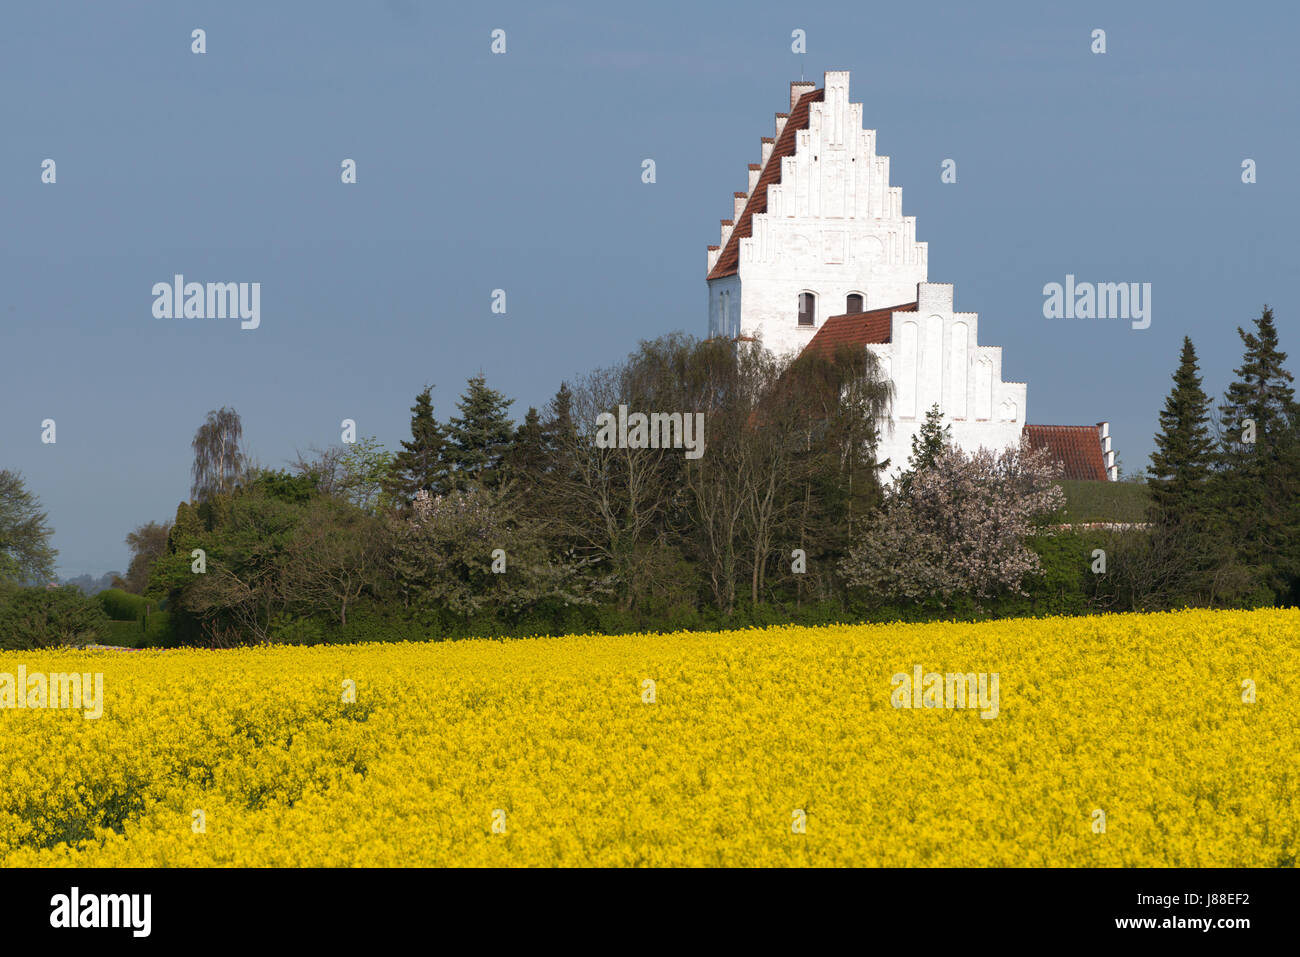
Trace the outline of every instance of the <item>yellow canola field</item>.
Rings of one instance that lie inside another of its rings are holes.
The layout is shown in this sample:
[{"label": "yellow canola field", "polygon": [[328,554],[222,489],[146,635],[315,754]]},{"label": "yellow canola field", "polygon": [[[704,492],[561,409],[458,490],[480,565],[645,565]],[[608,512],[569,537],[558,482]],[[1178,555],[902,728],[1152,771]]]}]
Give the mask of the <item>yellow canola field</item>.
[{"label": "yellow canola field", "polygon": [[[775,628],[734,632],[223,651],[3,653],[0,672],[103,672],[103,716],[34,707],[0,709],[0,865],[162,866],[427,865],[727,865],[1294,866],[1297,861],[1300,610],[1267,610],[908,625]],[[927,672],[999,674],[997,717],[966,709],[893,707],[893,675]]]}]

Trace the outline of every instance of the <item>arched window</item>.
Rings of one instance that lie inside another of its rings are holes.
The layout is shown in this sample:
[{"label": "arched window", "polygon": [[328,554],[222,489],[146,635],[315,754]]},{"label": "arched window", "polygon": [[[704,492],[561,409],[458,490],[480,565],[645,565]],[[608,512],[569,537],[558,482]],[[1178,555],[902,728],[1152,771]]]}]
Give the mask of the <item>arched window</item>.
[{"label": "arched window", "polygon": [[815,323],[815,313],[816,311],[814,294],[809,292],[800,293],[798,302],[799,306],[798,323],[801,326],[813,326]]},{"label": "arched window", "polygon": [[846,312],[850,314],[860,313],[864,311],[864,296],[859,293],[850,293],[847,297]]}]

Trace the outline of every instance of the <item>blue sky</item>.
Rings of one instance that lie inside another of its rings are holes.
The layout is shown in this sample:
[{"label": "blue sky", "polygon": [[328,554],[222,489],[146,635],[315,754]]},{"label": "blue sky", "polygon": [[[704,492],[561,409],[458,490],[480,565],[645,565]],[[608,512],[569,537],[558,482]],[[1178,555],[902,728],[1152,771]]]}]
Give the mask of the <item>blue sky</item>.
[{"label": "blue sky", "polygon": [[[412,398],[428,382],[444,419],[469,376],[481,371],[523,409],[544,403],[562,380],[624,356],[641,337],[706,330],[705,255],[787,97],[789,80],[844,68],[922,239],[928,242],[930,280],[955,283],[957,308],[980,313],[981,342],[1004,347],[1004,378],[1028,382],[1029,422],[1079,425],[1107,419],[1125,468],[1143,468],[1183,334],[1195,340],[1211,394],[1220,395],[1241,355],[1236,330],[1273,304],[1293,371],[1300,368],[1296,272],[1299,138],[1294,4],[1050,4],[438,4],[393,0],[386,3],[123,3],[5,4],[0,28],[0,467],[21,470],[49,513],[64,576],[126,568],[125,534],[142,521],[169,519],[189,489],[190,439],[208,410],[229,404],[241,413],[250,450],[263,465],[282,466],[296,451],[337,442],[343,417],[391,447],[406,435]],[[191,280],[262,282],[262,325],[153,319],[151,286],[179,272]],[[1042,287],[1070,273],[1081,280],[1152,282],[1153,321],[1145,331],[1114,320],[1044,320]],[[357,160],[358,184],[340,184],[342,159]],[[490,313],[492,289],[507,290],[507,315]],[[40,422],[57,420],[57,444],[40,443]],[[1092,29],[1106,30],[1108,53],[1089,52]],[[957,160],[957,184],[939,182],[943,159]],[[207,54],[190,53],[192,29],[207,31]],[[807,31],[807,55],[790,53],[793,29]],[[490,53],[492,29],[506,30],[507,54]],[[57,161],[57,184],[39,182],[44,158]],[[1242,159],[1257,161],[1258,183],[1241,183]],[[641,160],[656,160],[657,183],[640,182]]]}]

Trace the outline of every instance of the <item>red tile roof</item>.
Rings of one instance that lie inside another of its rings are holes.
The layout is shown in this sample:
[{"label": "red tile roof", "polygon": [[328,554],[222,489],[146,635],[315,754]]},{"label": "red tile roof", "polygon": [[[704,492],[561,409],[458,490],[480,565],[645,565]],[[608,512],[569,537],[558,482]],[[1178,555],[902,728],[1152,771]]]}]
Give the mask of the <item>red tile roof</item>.
[{"label": "red tile roof", "polygon": [[1023,433],[1031,448],[1037,449],[1048,448],[1064,466],[1064,479],[1107,480],[1108,476],[1103,455],[1100,432],[1097,426],[1063,426],[1026,424]]},{"label": "red tile roof", "polygon": [[827,318],[802,351],[820,354],[829,358],[840,345],[858,346],[873,343],[887,343],[891,341],[891,316],[894,311],[912,312],[917,310],[917,302],[912,302],[863,312],[838,315]]},{"label": "red tile roof", "polygon": [[[776,138],[772,151],[741,215],[731,232],[725,247],[707,278],[714,279],[736,274],[738,269],[740,240],[752,236],[752,216],[766,211],[767,186],[781,182],[781,158],[795,154],[796,132],[809,126],[810,103],[822,101],[825,90],[815,89],[802,96],[790,115],[779,138]],[[773,138],[764,137],[765,143]]]}]

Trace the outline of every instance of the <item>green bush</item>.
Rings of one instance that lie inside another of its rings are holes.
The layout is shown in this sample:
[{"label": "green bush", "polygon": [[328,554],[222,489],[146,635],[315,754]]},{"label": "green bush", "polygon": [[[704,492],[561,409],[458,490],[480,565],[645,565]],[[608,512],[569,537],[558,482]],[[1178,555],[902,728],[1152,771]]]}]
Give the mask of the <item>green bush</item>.
[{"label": "green bush", "polygon": [[144,630],[143,641],[140,647],[156,648],[161,647],[174,647],[179,643],[174,634],[170,613],[166,611],[155,610],[149,613],[144,623]]},{"label": "green bush", "polygon": [[366,600],[349,609],[347,627],[341,628],[333,622],[324,640],[330,643],[384,642],[436,640],[447,636],[440,616],[424,613],[417,619],[405,615],[402,609]]},{"label": "green bush", "polygon": [[321,621],[307,618],[278,617],[269,624],[268,637],[271,643],[287,645],[313,645],[325,643],[325,626]]},{"label": "green bush", "polygon": [[[1100,610],[1095,607],[1096,581],[1091,569],[1093,549],[1104,547],[1107,537],[1104,531],[1076,531],[1037,536],[1026,543],[1039,557],[1041,574],[1026,581],[1024,588],[1029,592],[1027,600],[1034,615],[1078,615]],[[1017,608],[1007,609],[1007,614],[1017,614]]]},{"label": "green bush", "polygon": [[96,597],[104,611],[111,620],[118,621],[138,621],[144,618],[146,610],[149,604],[145,598],[119,589],[109,589],[99,593]]},{"label": "green bush", "polygon": [[102,643],[109,633],[109,620],[98,602],[86,596],[74,586],[52,589],[24,588],[8,593],[0,601],[0,650],[28,650],[64,646],[78,647],[92,643]]},{"label": "green bush", "polygon": [[107,624],[106,632],[102,643],[115,646],[128,647],[140,647],[145,637],[143,623],[136,621],[124,621],[110,620]]},{"label": "green bush", "polygon": [[[329,616],[301,617],[281,616],[273,622],[269,633],[272,643],[301,645],[450,640],[475,637],[503,638],[573,634],[622,634],[638,632],[711,631],[790,624],[810,626],[862,622],[976,621],[1010,617],[1089,614],[1109,610],[1113,602],[1099,602],[1099,577],[1091,573],[1093,548],[1112,548],[1109,536],[1144,535],[1142,531],[1044,530],[1025,541],[1039,557],[1041,571],[1024,582],[1025,595],[1008,593],[980,599],[960,595],[942,606],[936,601],[884,604],[871,595],[853,592],[846,603],[836,599],[807,600],[797,604],[793,590],[774,590],[771,600],[752,605],[742,598],[729,616],[708,605],[697,607],[688,602],[649,601],[630,610],[610,604],[581,607],[543,600],[519,614],[494,613],[490,610],[466,617],[431,605],[413,610],[366,597],[350,608],[346,627]],[[185,619],[180,611],[169,626],[167,613],[150,612],[146,645],[176,645]]]},{"label": "green bush", "polygon": [[119,647],[138,648],[172,647],[177,643],[172,640],[168,613],[154,611],[143,621],[109,621],[103,643]]}]

